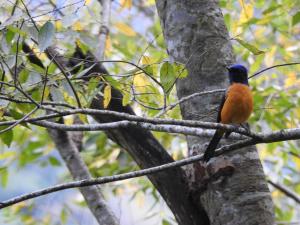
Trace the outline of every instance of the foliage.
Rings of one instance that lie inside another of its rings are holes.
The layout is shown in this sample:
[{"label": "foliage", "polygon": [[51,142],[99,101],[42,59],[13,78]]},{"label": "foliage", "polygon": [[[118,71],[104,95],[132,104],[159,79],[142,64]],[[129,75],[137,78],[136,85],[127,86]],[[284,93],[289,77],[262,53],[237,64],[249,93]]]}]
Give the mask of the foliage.
[{"label": "foliage", "polygon": [[[32,0],[28,8],[37,25],[37,30],[20,2],[15,9],[10,1],[6,1],[0,8],[1,16],[0,77],[2,81],[13,85],[15,74],[18,73],[19,86],[37,102],[53,101],[76,106],[76,99],[71,87],[55,63],[45,55],[44,50],[53,45],[63,54],[66,60],[71,58],[77,44],[85,53],[90,51],[97,55],[100,14],[101,9],[97,1],[57,1],[58,10],[54,10],[52,1],[44,4]],[[92,99],[100,89],[99,83],[105,86],[103,93],[105,109],[112,99],[112,88],[118,89],[123,95],[122,102],[123,106],[130,105],[141,115],[155,116],[166,106],[176,101],[175,81],[188,76],[184,66],[176,62],[169,62],[153,0],[137,1],[123,0],[112,2],[112,10],[110,32],[106,42],[105,57],[116,61],[103,63],[110,73],[110,77],[99,73],[87,83],[81,79],[90,68],[83,69],[83,62],[79,63],[79,70],[69,78],[78,94],[82,107],[89,107]],[[220,6],[223,11],[224,17],[238,61],[248,65],[251,74],[263,68],[282,63],[299,61],[300,1],[287,1],[275,0],[259,1],[233,0],[221,1]],[[299,126],[300,105],[299,78],[300,65],[273,69],[250,80],[255,100],[255,111],[250,120],[253,131],[266,131]],[[23,124],[0,135],[2,147],[0,151],[0,185],[9,193],[8,185],[14,178],[11,174],[12,168],[29,171],[32,165],[43,167],[63,167],[60,157],[55,153],[55,149],[44,129],[29,125]],[[112,175],[137,169],[137,165],[129,155],[108,139],[102,132],[92,133],[85,132],[82,155],[94,176]],[[285,143],[275,143],[258,146],[267,176],[285,185],[300,195],[300,153],[298,140]],[[149,209],[145,221],[155,218],[162,224],[175,224],[169,213],[161,214],[160,207],[165,207],[157,192],[147,180],[142,178],[135,181],[109,185],[107,195],[122,196],[123,192],[133,191],[130,201],[137,202],[146,198],[151,199],[152,204],[141,204]],[[25,101],[27,97],[13,86],[0,85],[0,121],[17,120],[29,113],[35,108],[34,104],[9,102],[6,98]],[[50,212],[37,216],[35,212],[38,202],[26,202],[5,210],[1,215],[7,225],[19,221],[23,224],[53,224],[57,222]],[[291,221],[300,219],[300,207],[277,190],[271,187],[272,195],[276,205],[276,216],[278,221]],[[186,156],[186,145],[183,137],[157,132],[154,134],[176,160]],[[30,62],[21,50],[23,41],[26,41],[42,61],[47,70]],[[86,206],[77,202],[68,203],[60,209],[58,220],[62,223],[70,223],[71,210],[67,210],[74,205]],[[178,105],[164,116],[179,119],[180,114]],[[46,111],[38,110],[30,116],[44,115]],[[65,122],[72,125],[74,117],[67,117]],[[92,119],[81,116],[82,123],[86,123]],[[67,180],[70,176],[66,175],[57,179]],[[2,126],[2,130],[8,127]]]}]

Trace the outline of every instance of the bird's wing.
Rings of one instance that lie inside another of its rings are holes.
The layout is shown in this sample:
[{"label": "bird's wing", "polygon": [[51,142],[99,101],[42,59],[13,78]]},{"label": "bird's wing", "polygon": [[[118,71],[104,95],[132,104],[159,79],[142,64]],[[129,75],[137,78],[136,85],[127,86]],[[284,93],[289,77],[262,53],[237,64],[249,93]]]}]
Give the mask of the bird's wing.
[{"label": "bird's wing", "polygon": [[218,112],[217,120],[218,124],[221,120],[221,112],[225,102],[227,94],[227,90],[223,95],[220,105]]}]

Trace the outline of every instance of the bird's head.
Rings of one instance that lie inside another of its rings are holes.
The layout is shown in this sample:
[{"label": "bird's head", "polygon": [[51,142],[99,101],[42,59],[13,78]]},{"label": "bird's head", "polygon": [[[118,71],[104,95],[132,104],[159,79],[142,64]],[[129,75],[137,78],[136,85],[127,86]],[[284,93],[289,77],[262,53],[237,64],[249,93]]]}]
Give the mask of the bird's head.
[{"label": "bird's head", "polygon": [[238,64],[235,64],[227,68],[229,73],[229,79],[231,84],[234,83],[241,83],[246,85],[250,85],[248,83],[248,72],[246,68],[242,65]]}]

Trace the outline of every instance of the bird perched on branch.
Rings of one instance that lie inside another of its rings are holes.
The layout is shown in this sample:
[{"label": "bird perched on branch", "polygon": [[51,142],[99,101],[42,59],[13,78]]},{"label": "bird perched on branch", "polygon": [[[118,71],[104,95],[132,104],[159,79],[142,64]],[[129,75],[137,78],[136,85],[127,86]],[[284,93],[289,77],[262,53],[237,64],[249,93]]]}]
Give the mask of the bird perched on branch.
[{"label": "bird perched on branch", "polygon": [[[240,125],[246,122],[253,110],[253,99],[251,91],[248,82],[248,76],[247,69],[243,65],[237,64],[229,67],[228,68],[230,85],[227,90],[224,96],[220,106],[217,122],[225,124]],[[217,146],[226,131],[222,129],[217,129],[204,154],[204,160],[207,161],[214,156],[215,150]]]}]

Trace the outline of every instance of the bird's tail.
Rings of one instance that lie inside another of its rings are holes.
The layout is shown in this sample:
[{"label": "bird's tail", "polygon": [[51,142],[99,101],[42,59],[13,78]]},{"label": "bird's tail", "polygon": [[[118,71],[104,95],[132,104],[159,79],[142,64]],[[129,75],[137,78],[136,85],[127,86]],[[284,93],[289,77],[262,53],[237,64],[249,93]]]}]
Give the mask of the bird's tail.
[{"label": "bird's tail", "polygon": [[215,133],[206,150],[204,154],[204,158],[203,156],[204,161],[209,161],[209,159],[213,157],[215,152],[215,150],[221,139],[224,133],[224,131],[219,129],[215,131]]}]

